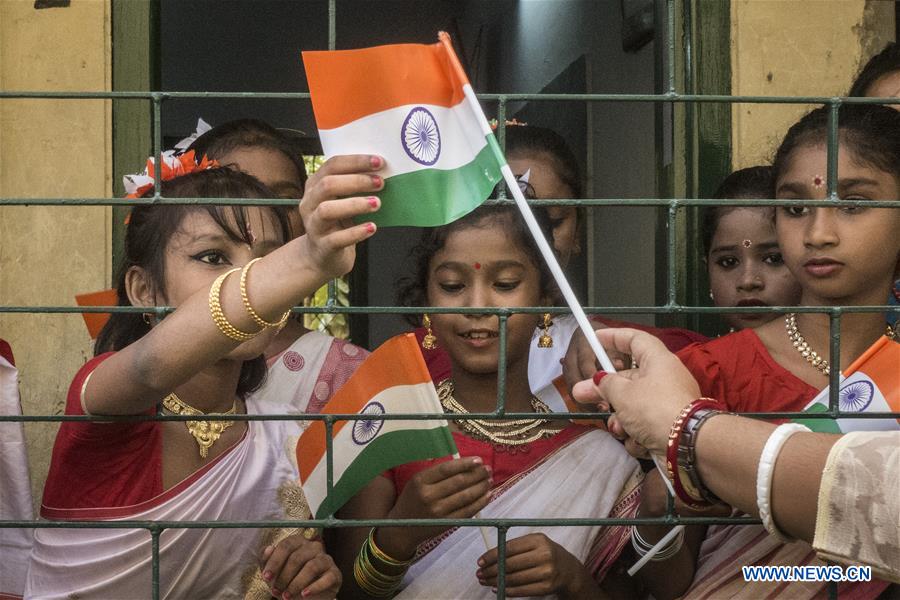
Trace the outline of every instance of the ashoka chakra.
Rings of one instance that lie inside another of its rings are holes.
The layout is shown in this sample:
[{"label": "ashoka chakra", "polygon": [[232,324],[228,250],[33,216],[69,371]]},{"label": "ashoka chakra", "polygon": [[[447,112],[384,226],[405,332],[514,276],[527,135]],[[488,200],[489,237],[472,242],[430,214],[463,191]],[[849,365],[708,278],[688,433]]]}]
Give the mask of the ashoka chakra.
[{"label": "ashoka chakra", "polygon": [[862,380],[847,384],[840,389],[839,396],[839,406],[842,411],[853,412],[862,412],[869,406],[874,396],[874,387],[870,382]]},{"label": "ashoka chakra", "polygon": [[[364,445],[371,441],[378,433],[384,424],[384,420],[358,420],[354,422],[352,432],[352,438],[355,443],[359,445]],[[364,407],[360,414],[363,415],[383,415],[386,411],[382,404],[373,401]]]},{"label": "ashoka chakra", "polygon": [[441,140],[439,128],[433,115],[423,107],[416,107],[411,110],[404,121],[401,130],[401,142],[405,151],[410,158],[419,163],[428,166],[434,165],[440,156],[441,148]]}]

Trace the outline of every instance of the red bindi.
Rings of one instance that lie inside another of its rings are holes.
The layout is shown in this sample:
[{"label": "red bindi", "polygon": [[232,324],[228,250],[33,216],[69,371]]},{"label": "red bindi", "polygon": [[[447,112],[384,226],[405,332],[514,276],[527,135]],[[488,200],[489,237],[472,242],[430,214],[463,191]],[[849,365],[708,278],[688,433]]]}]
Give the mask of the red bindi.
[{"label": "red bindi", "polygon": [[474,262],[474,267],[477,271],[478,270],[481,268],[481,264],[477,262],[475,264]]}]

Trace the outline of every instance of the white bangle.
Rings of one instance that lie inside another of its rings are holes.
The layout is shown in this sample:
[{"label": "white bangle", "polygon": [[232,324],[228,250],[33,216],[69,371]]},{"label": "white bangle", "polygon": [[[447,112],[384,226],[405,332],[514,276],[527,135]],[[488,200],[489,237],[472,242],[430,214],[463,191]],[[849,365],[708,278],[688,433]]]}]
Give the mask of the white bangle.
[{"label": "white bangle", "polygon": [[783,533],[774,522],[771,512],[771,491],[775,464],[779,454],[785,443],[795,433],[811,431],[808,427],[794,423],[787,423],[778,426],[772,433],[766,443],[759,460],[757,476],[757,503],[759,515],[763,525],[768,533],[782,543],[797,541]]},{"label": "white bangle", "polygon": [[[683,545],[684,537],[684,529],[682,526],[675,537],[648,560],[653,561],[662,561],[672,557],[679,552]],[[640,535],[637,526],[632,526],[632,534],[631,539],[633,548],[639,557],[644,557],[656,544],[645,541]]]}]

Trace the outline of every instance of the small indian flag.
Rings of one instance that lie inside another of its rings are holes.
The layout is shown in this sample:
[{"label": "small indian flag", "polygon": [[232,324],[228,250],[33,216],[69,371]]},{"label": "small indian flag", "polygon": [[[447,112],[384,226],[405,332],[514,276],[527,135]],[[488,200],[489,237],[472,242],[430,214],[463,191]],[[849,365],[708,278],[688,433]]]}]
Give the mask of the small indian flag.
[{"label": "small indian flag", "polygon": [[[900,344],[883,336],[850,365],[840,378],[838,398],[840,411],[848,413],[900,413]],[[829,419],[816,418],[812,419],[795,419],[814,431],[829,433],[846,433],[852,431],[885,431],[900,430],[900,419],[850,418]],[[810,413],[826,413],[829,407],[829,390],[827,386],[803,411]]]},{"label": "small indian flag", "polygon": [[500,170],[505,161],[446,33],[441,32],[437,44],[398,44],[355,50],[302,52],[315,116],[324,153],[328,157],[346,154],[376,154],[384,157],[387,163],[381,174],[385,180],[381,209],[370,218],[380,226],[440,226],[462,217],[484,201],[502,177]]},{"label": "small indian flag", "polygon": [[392,467],[410,462],[456,454],[457,450],[446,420],[441,418],[418,420],[386,420],[378,418],[388,414],[442,414],[443,410],[416,341],[415,334],[409,333],[392,338],[372,353],[325,407],[323,414],[357,414],[371,416],[371,419],[334,422],[332,432],[333,466],[333,487],[327,490],[326,429],[323,421],[314,421],[299,438],[296,448],[301,483],[312,513],[317,518],[325,518],[334,513],[377,475]]}]

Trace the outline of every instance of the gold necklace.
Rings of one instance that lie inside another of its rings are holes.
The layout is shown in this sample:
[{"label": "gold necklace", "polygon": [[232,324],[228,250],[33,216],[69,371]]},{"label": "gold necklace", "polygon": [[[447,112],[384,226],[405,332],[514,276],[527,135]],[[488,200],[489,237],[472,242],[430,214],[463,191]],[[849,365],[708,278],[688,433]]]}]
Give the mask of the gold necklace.
[{"label": "gold necklace", "polygon": [[787,334],[792,343],[793,347],[802,355],[804,359],[824,375],[828,376],[830,373],[830,367],[828,361],[822,357],[812,349],[800,333],[797,326],[795,313],[790,313],[784,317]]},{"label": "gold necklace", "polygon": [[[208,455],[208,451],[219,438],[225,430],[233,425],[234,421],[217,420],[215,421],[201,420],[184,421],[188,430],[195,439],[199,446],[200,457],[205,459]],[[178,415],[206,415],[206,414],[187,404],[173,392],[163,399],[163,406],[172,413]],[[236,401],[231,409],[224,413],[207,413],[214,415],[228,415],[236,413]]]},{"label": "gold necklace", "polygon": [[[542,438],[547,438],[555,435],[558,431],[552,428],[546,427],[551,419],[486,420],[482,419],[468,419],[455,421],[463,430],[474,437],[489,441],[500,446],[518,446],[530,443]],[[438,383],[437,390],[439,399],[446,412],[457,414],[469,414],[468,410],[453,397],[454,386],[452,381],[448,379]],[[550,413],[549,407],[533,395],[530,402],[535,413]]]}]

